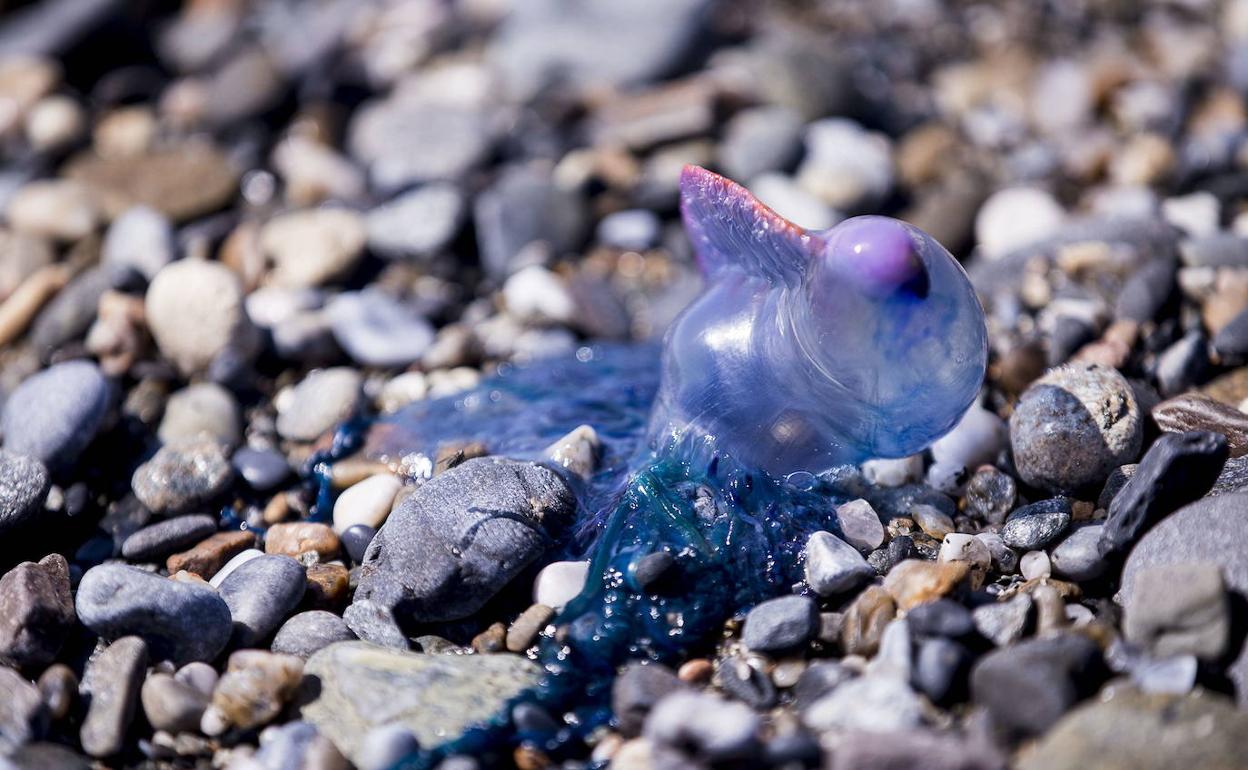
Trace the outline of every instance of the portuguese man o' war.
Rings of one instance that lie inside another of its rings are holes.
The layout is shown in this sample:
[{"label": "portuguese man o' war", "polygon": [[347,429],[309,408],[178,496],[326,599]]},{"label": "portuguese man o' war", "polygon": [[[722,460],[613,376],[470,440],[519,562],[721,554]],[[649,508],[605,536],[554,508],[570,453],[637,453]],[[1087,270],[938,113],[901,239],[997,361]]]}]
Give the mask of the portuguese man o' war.
[{"label": "portuguese man o' war", "polygon": [[[682,214],[707,286],[669,328],[660,358],[651,346],[587,345],[574,359],[510,366],[469,394],[415,405],[375,427],[367,452],[392,459],[421,455],[443,441],[482,441],[493,453],[538,460],[545,445],[584,422],[603,438],[604,454],[597,474],[581,487],[578,535],[562,546],[567,557],[591,559],[586,587],[558,616],[537,650],[545,680],[526,696],[564,717],[559,728],[537,735],[507,725],[507,716],[410,761],[421,768],[452,752],[481,753],[526,740],[554,757],[572,734],[585,734],[611,717],[607,699],[617,666],[633,658],[676,663],[715,638],[727,618],[800,583],[804,544],[815,530],[835,530],[834,505],[847,499],[835,470],[874,457],[899,457],[920,451],[955,425],[979,393],[986,367],[986,333],[982,309],[962,268],[945,249],[919,229],[887,217],[856,217],[822,232],[803,231],[761,204],[743,188],[702,168],[688,167],[681,178]],[[670,565],[668,579],[650,585],[638,582],[639,564],[661,551]]]}]

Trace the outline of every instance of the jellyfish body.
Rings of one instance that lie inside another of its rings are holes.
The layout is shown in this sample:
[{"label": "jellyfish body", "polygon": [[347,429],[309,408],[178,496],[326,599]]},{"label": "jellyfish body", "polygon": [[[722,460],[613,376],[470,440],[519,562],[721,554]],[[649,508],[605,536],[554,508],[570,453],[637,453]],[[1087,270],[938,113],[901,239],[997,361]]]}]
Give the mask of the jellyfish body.
[{"label": "jellyfish body", "polygon": [[681,174],[682,211],[707,287],[670,327],[664,345],[662,381],[649,423],[648,439],[656,447],[690,435],[701,436],[742,465],[782,477],[796,471],[818,472],[873,457],[900,457],[917,452],[948,431],[971,404],[983,382],[987,348],[983,311],[961,266],[939,243],[913,226],[881,216],[855,217],[825,231],[807,231],[787,221],[756,200],[746,189],[706,170],[690,166]]}]

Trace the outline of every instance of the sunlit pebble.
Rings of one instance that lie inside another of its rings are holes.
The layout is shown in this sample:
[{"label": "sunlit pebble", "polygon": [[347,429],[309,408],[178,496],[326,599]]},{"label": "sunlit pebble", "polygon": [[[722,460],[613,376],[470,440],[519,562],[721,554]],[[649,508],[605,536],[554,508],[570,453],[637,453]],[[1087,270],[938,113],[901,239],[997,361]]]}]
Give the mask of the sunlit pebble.
[{"label": "sunlit pebble", "polygon": [[277,183],[273,174],[263,170],[252,170],[245,174],[240,185],[243,198],[252,206],[264,206],[271,202],[276,192]]}]

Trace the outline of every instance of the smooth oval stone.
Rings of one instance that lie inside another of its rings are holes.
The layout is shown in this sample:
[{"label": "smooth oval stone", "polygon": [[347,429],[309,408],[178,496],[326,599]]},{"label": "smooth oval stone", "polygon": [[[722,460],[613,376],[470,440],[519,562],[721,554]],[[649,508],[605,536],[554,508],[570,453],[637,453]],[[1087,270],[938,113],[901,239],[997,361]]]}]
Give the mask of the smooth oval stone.
[{"label": "smooth oval stone", "polygon": [[112,387],[97,365],[87,361],[71,361],[52,366],[26,379],[8,396],[0,421],[6,450],[36,458],[55,472],[72,464],[91,441],[102,425],[112,398]]},{"label": "smooth oval stone", "polygon": [[114,642],[88,662],[81,687],[88,696],[88,709],[80,731],[80,742],[85,753],[97,758],[109,757],[118,753],[124,746],[126,735],[135,712],[148,661],[148,650],[143,638],[128,636]]},{"label": "smooth oval stone", "polygon": [[191,515],[178,517],[145,527],[130,535],[122,544],[122,555],[127,559],[134,561],[153,561],[189,547],[203,540],[215,532],[217,528],[217,522],[214,517],[207,515]]},{"label": "smooth oval stone", "polygon": [[1023,551],[1028,551],[1045,547],[1064,532],[1071,522],[1071,501],[1065,498],[1054,498],[1049,500],[1043,500],[1020,508],[1010,515],[1001,531],[1001,535],[1005,543],[1011,547]]},{"label": "smooth oval stone", "polygon": [[236,451],[231,460],[236,472],[252,489],[262,492],[269,491],[275,488],[290,475],[290,466],[282,454],[273,450],[259,450],[245,447]]},{"label": "smooth oval stone", "polygon": [[352,640],[357,638],[341,617],[331,612],[320,610],[312,610],[294,615],[281,626],[274,638],[271,646],[272,652],[292,654],[306,659],[319,650],[335,642]]},{"label": "smooth oval stone", "polygon": [[305,569],[299,562],[287,556],[275,555],[262,555],[251,559],[232,571],[219,585],[218,590],[229,610],[234,625],[233,644],[237,647],[254,647],[261,643],[285,620],[298,604],[306,589]]},{"label": "smooth oval stone", "polygon": [[363,379],[359,372],[347,367],[335,367],[312,372],[291,389],[285,402],[279,407],[276,428],[281,436],[293,441],[312,441],[350,416],[359,404]]},{"label": "smooth oval stone", "polygon": [[90,569],[82,576],[76,597],[76,612],[83,624],[101,636],[112,639],[128,635],[138,635],[147,641],[153,660],[169,659],[177,663],[213,660],[230,639],[231,623],[230,609],[218,594],[208,586],[191,582],[175,581],[120,564],[104,564]]},{"label": "smooth oval stone", "polygon": [[335,339],[355,361],[364,365],[385,367],[404,366],[418,360],[434,340],[434,331],[428,321],[416,313],[407,305],[380,290],[370,289],[359,292],[349,292],[338,295],[329,303],[327,310]]},{"label": "smooth oval stone", "polygon": [[163,443],[172,444],[204,438],[214,439],[230,447],[236,446],[241,441],[240,414],[238,403],[230,392],[217,383],[204,382],[191,385],[170,395],[157,434]]},{"label": "smooth oval stone", "polygon": [[46,467],[35,458],[0,449],[0,532],[21,524],[37,516],[41,512],[50,488],[50,481]]},{"label": "smooth oval stone", "polygon": [[376,533],[375,528],[362,524],[357,524],[347,528],[340,537],[343,546],[352,560],[357,564],[362,562],[368,547]]}]

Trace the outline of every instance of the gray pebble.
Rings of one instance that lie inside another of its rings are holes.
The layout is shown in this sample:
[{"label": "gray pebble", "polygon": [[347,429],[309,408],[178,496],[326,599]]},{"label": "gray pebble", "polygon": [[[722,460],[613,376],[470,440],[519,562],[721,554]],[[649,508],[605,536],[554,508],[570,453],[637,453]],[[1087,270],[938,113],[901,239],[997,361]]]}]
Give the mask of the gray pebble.
[{"label": "gray pebble", "polygon": [[1029,594],[1021,593],[1007,601],[985,604],[975,608],[971,613],[975,626],[979,633],[1000,647],[1008,646],[1021,638],[1031,625],[1033,601]]},{"label": "gray pebble", "polygon": [[48,728],[48,714],[38,688],[15,670],[6,666],[0,666],[0,693],[4,694],[3,702],[0,706],[0,751],[7,755],[27,744],[42,737]]},{"label": "gray pebble", "polygon": [[678,678],[672,670],[660,664],[631,663],[622,670],[612,684],[611,705],[620,733],[627,738],[635,737],[640,734],[649,713],[662,698],[678,690],[687,689],[687,685]]},{"label": "gray pebble", "polygon": [[[365,736],[355,758],[355,766],[361,770],[389,770],[397,765],[420,748],[419,744],[412,732],[400,724],[391,724],[373,728]],[[447,763],[444,762],[438,766],[439,770]]]},{"label": "gray pebble", "polygon": [[358,564],[362,562],[368,547],[377,533],[373,527],[363,524],[355,524],[343,531],[340,537],[343,546],[352,560]]},{"label": "gray pebble", "polygon": [[198,731],[203,714],[210,700],[210,693],[206,693],[192,685],[177,679],[172,675],[160,672],[152,672],[143,683],[140,693],[141,704],[148,721],[155,729],[173,733]]},{"label": "gray pebble", "polygon": [[1105,571],[1107,562],[1100,552],[1099,545],[1103,528],[1103,524],[1090,524],[1075,528],[1051,550],[1050,561],[1055,574],[1079,582],[1095,579]]},{"label": "gray pebble", "polygon": [[1218,565],[1210,563],[1190,563],[1161,565],[1138,570],[1135,574],[1131,598],[1124,608],[1123,631],[1128,640],[1145,647],[1158,657],[1189,654],[1208,661],[1216,661],[1226,653],[1231,636],[1231,614],[1229,597]]},{"label": "gray pebble", "polygon": [[1056,493],[1073,493],[1102,483],[1113,469],[1137,459],[1142,441],[1142,419],[1134,393],[1125,379],[1115,370],[1096,365],[1072,364],[1053,370],[1032,384],[1023,395],[1010,418],[1010,437],[1017,469],[1025,483]]},{"label": "gray pebble", "polygon": [[763,172],[787,170],[796,160],[801,151],[803,123],[799,115],[792,109],[782,106],[763,106],[743,110],[733,116],[724,128],[724,138],[719,147],[719,158],[724,174],[745,184]]},{"label": "gray pebble", "polygon": [[101,249],[101,263],[130,267],[141,273],[149,281],[167,264],[174,258],[173,227],[163,214],[146,206],[136,206],[125,211],[112,222],[104,238]]},{"label": "gray pebble", "polygon": [[557,183],[551,169],[541,165],[515,165],[504,168],[495,184],[483,191],[474,202],[473,214],[482,265],[492,277],[502,279],[516,270],[515,260],[529,244],[544,241],[554,253],[560,253],[574,247],[584,227],[584,200],[572,190],[564,188]]},{"label": "gray pebble", "polygon": [[88,709],[79,735],[84,752],[96,758],[110,757],[120,752],[125,743],[126,733],[134,716],[148,659],[147,644],[138,636],[127,636],[112,643],[88,662],[81,689],[88,697]]},{"label": "gray pebble", "polygon": [[335,339],[354,361],[367,366],[388,367],[406,366],[418,360],[433,342],[434,334],[432,326],[409,306],[380,289],[369,288],[359,292],[345,292],[335,297],[326,307]]},{"label": "gray pebble", "polygon": [[550,540],[544,526],[568,521],[577,505],[572,491],[558,474],[542,466],[495,457],[475,458],[432,478],[404,500],[390,515],[369,546],[361,570],[355,602],[366,600],[403,614],[403,621],[429,622],[458,619],[471,614],[545,552]]},{"label": "gray pebble", "polygon": [[838,730],[864,729],[882,731],[911,729],[922,722],[924,706],[920,698],[902,678],[875,675],[862,677],[845,682],[807,708],[803,714],[803,722],[810,728],[819,732]]},{"label": "gray pebble", "polygon": [[727,759],[740,760],[749,757],[758,750],[761,719],[747,706],[709,693],[681,689],[666,696],[657,703],[644,723],[643,734],[655,747],[655,752],[678,757],[690,767]]},{"label": "gray pebble", "polygon": [[443,249],[459,229],[464,213],[463,197],[455,185],[444,183],[433,183],[403,194],[367,213],[366,222],[369,250],[389,259],[418,259],[431,257]]},{"label": "gray pebble", "polygon": [[235,647],[255,647],[269,637],[297,606],[307,588],[304,568],[298,561],[286,556],[268,554],[251,559],[232,572],[217,588],[228,607],[233,621],[234,631],[232,640]]},{"label": "gray pebble", "polygon": [[832,596],[850,591],[873,577],[876,572],[855,548],[829,532],[821,531],[810,534],[805,549],[805,578],[808,585],[820,596]]},{"label": "gray pebble", "polygon": [[89,569],[81,578],[76,596],[77,614],[82,623],[96,633],[108,639],[134,634],[144,638],[154,660],[172,660],[179,663],[195,660],[212,661],[225,646],[231,634],[230,609],[216,591],[205,585],[168,579],[121,564],[105,564]]},{"label": "gray pebble", "polygon": [[205,539],[217,530],[217,520],[211,515],[190,515],[176,517],[147,526],[135,532],[124,540],[121,551],[124,558],[138,562],[151,562],[187,548]]},{"label": "gray pebble", "polygon": [[742,633],[742,643],[749,649],[762,652],[774,652],[790,650],[800,647],[813,639],[818,630],[819,620],[817,606],[810,598],[796,595],[776,598],[761,603],[747,613]]},{"label": "gray pebble", "polygon": [[635,251],[643,251],[655,245],[660,238],[662,222],[653,212],[646,209],[634,209],[614,212],[606,216],[599,222],[596,232],[596,239],[603,244],[621,249]]},{"label": "gray pebble", "polygon": [[4,531],[35,518],[42,510],[51,485],[47,470],[41,462],[31,457],[0,448],[0,531]]},{"label": "gray pebble", "polygon": [[284,653],[296,655],[305,659],[318,650],[335,642],[351,640],[357,638],[343,619],[334,613],[322,610],[312,610],[293,615],[278,630],[271,645],[271,651],[278,653]]},{"label": "gray pebble", "polygon": [[54,471],[68,467],[75,461],[103,425],[112,397],[112,387],[97,365],[86,361],[71,361],[52,366],[28,378],[12,392],[5,403],[1,426],[6,450],[34,457]]},{"label": "gray pebble", "polygon": [[223,494],[233,482],[233,469],[222,446],[214,440],[202,440],[161,447],[152,458],[138,467],[132,477],[132,487],[136,496],[148,510],[160,516],[183,513],[206,504]]},{"label": "gray pebble", "polygon": [[203,382],[188,386],[170,395],[157,434],[164,444],[174,444],[206,438],[215,440],[229,447],[237,446],[241,440],[241,419],[239,407],[233,395],[223,387],[215,383]]},{"label": "gray pebble", "polygon": [[290,467],[285,457],[277,451],[265,449],[260,450],[244,447],[235,452],[231,459],[235,471],[252,489],[262,492],[273,490],[290,475]]},{"label": "gray pebble", "polygon": [[313,441],[352,415],[360,403],[363,379],[358,371],[345,366],[313,371],[291,390],[287,402],[280,406],[276,426],[278,433],[284,438],[295,441]]},{"label": "gray pebble", "polygon": [[[312,723],[305,721],[294,721],[270,727],[260,733],[260,747],[254,758],[264,770],[341,770],[347,766],[346,761],[331,741],[322,735]],[[364,766],[357,763],[359,770],[368,770]]]}]

